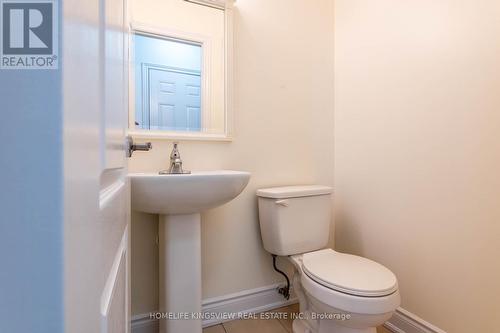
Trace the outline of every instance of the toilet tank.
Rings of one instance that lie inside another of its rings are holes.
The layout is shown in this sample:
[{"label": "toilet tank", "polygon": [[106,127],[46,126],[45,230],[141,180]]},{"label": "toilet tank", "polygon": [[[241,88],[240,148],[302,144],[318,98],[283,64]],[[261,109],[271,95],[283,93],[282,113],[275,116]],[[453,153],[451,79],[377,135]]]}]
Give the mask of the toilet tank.
[{"label": "toilet tank", "polygon": [[308,252],[320,249],[327,245],[329,238],[329,231],[331,220],[331,198],[332,188],[318,185],[309,185],[307,186],[290,186],[261,189],[257,191],[259,212],[260,229],[264,247],[267,251],[273,254],[284,256]]}]

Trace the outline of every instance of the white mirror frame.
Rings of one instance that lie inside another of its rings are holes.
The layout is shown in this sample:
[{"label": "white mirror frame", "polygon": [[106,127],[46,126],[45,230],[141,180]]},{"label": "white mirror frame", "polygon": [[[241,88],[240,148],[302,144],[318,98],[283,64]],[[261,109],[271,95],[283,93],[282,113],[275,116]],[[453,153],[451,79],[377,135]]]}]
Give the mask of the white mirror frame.
[{"label": "white mirror frame", "polygon": [[[175,131],[141,130],[135,128],[135,64],[133,61],[133,37],[135,33],[154,36],[191,41],[203,45],[204,49],[210,48],[210,44],[209,39],[201,35],[187,33],[174,30],[157,28],[149,25],[137,22],[131,22],[129,29],[129,84],[128,88],[129,104],[129,129],[128,134],[134,138],[145,139],[184,140],[213,141],[232,141],[233,135],[233,119],[234,117],[233,96],[233,14],[232,1],[228,1],[224,12],[225,46],[224,55],[225,59],[224,64],[225,68],[224,111],[225,127],[223,133],[189,132]],[[210,69],[209,62],[207,57],[203,57],[202,70],[202,80],[204,87],[208,86],[210,74]],[[202,109],[207,110],[209,103],[205,103],[208,97],[207,89],[203,89],[206,91],[202,93]],[[208,110],[209,113],[214,110]]]}]

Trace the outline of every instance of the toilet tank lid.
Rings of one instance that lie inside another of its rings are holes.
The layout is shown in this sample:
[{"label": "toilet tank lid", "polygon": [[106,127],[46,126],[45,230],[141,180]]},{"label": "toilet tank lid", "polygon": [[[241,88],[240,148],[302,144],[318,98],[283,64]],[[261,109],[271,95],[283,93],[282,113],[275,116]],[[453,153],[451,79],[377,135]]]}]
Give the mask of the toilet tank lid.
[{"label": "toilet tank lid", "polygon": [[311,196],[326,195],[331,194],[333,190],[331,187],[319,185],[303,185],[299,186],[288,186],[276,187],[261,189],[257,190],[257,196],[267,198],[273,198],[278,199],[291,198]]}]

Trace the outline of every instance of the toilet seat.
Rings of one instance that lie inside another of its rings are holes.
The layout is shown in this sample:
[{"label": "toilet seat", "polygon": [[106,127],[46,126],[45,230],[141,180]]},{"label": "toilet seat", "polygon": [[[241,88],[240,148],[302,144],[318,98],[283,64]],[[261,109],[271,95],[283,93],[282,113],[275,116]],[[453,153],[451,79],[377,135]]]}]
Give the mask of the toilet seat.
[{"label": "toilet seat", "polygon": [[371,260],[357,256],[337,252],[331,249],[325,249],[323,250],[307,253],[302,256],[302,269],[305,274],[315,282],[329,289],[351,295],[363,297],[381,297],[390,295],[394,293],[398,290],[398,286],[396,276],[387,268]]},{"label": "toilet seat", "polygon": [[[378,315],[393,312],[400,305],[400,295],[398,290],[391,294],[386,296],[374,297],[365,297],[357,296],[334,290],[324,286],[310,278],[307,274],[301,274],[300,280],[301,282],[301,286],[312,302],[316,300],[324,304],[336,313],[342,313],[346,312],[352,314]],[[323,308],[319,311],[329,311]]]}]

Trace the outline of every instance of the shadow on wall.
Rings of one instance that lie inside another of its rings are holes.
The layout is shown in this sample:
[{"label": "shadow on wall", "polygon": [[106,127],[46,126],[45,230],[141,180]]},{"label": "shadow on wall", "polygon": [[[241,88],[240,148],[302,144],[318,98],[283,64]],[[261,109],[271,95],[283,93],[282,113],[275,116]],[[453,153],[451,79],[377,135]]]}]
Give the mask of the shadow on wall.
[{"label": "shadow on wall", "polygon": [[[207,288],[214,288],[220,284],[220,271],[213,267],[224,267],[227,272],[239,271],[240,273],[246,269],[253,268],[246,273],[256,277],[271,277],[272,283],[281,281],[283,276],[273,271],[271,254],[264,249],[261,237],[258,213],[258,201],[255,193],[257,188],[251,180],[247,188],[240,196],[228,204],[201,214],[203,219],[202,228],[202,261],[203,267],[202,271],[204,284]],[[294,270],[285,258],[280,258],[277,262],[290,274]],[[234,262],[235,253],[238,260],[239,264]],[[224,244],[224,247],[213,245],[217,243]],[[241,216],[242,211],[246,212],[246,216]],[[233,256],[226,255],[229,250]],[[241,223],[247,224],[243,229]],[[246,261],[247,265],[240,266]],[[256,186],[260,188],[265,186]]]},{"label": "shadow on wall", "polygon": [[131,225],[131,266],[132,276],[131,285],[132,307],[132,314],[138,314],[147,313],[151,311],[155,311],[159,306],[158,296],[159,292],[159,251],[157,242],[158,232],[158,215],[138,212],[133,211]]},{"label": "shadow on wall", "polygon": [[359,228],[357,223],[353,223],[353,218],[340,208],[336,206],[335,219],[335,250],[342,252],[345,252],[358,255],[362,255],[364,252],[363,242]]}]

